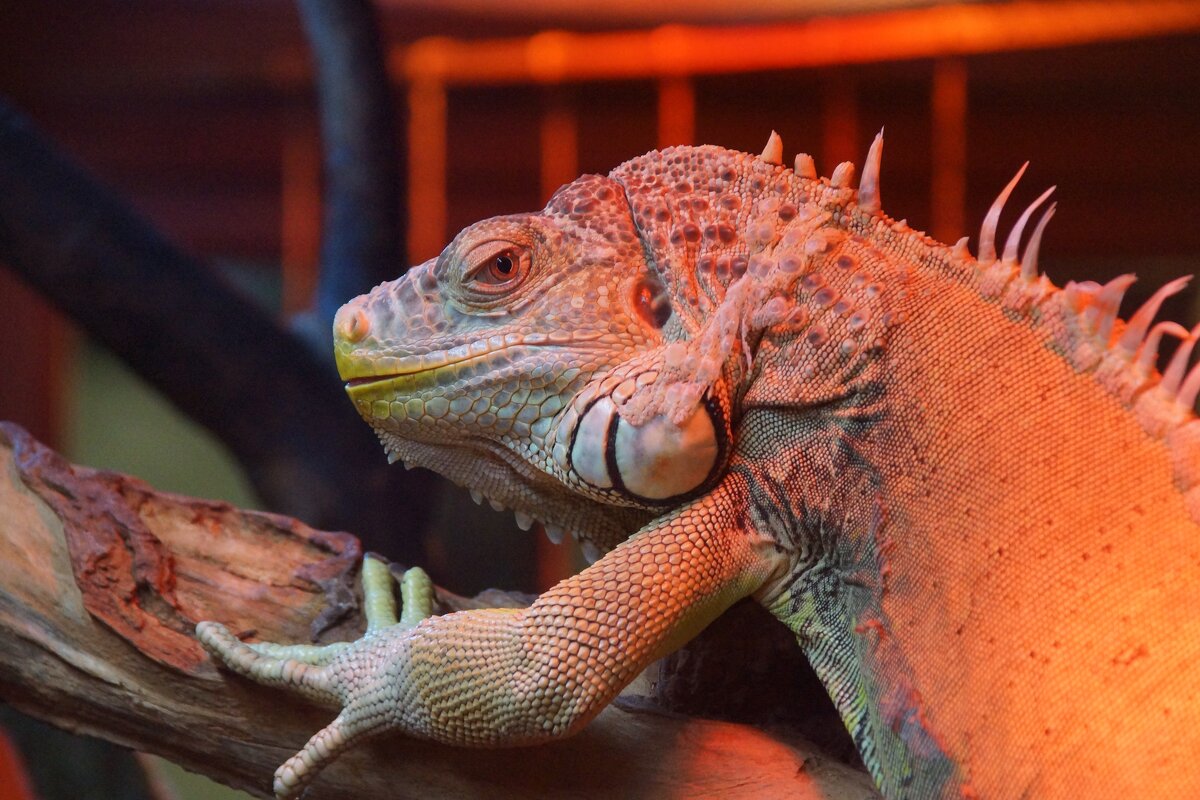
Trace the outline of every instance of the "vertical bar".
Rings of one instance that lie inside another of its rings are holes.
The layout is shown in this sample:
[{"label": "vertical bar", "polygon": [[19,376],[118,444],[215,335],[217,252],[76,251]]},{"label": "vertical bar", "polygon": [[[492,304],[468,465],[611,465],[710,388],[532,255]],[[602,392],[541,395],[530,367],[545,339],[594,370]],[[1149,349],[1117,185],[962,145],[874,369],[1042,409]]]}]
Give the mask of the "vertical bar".
[{"label": "vertical bar", "polygon": [[14,421],[26,428],[34,437],[53,447],[61,449],[67,444],[65,434],[69,433],[65,418],[67,390],[66,362],[72,351],[72,336],[63,315],[10,270],[0,267],[0,344],[0,400],[0,418]]},{"label": "vertical bar", "polygon": [[286,317],[311,308],[314,302],[319,273],[320,252],[321,184],[320,151],[315,132],[307,128],[288,131],[283,146],[281,169],[281,223],[282,311]]},{"label": "vertical bar", "polygon": [[408,260],[415,265],[438,254],[445,243],[447,222],[446,203],[446,141],[447,131],[445,87],[441,82],[431,79],[416,79],[409,85],[408,162],[409,187],[408,192]]},{"label": "vertical bar", "polygon": [[659,149],[676,145],[689,145],[694,142],[695,132],[695,94],[693,81],[687,76],[668,76],[660,79],[658,83],[658,140],[657,145]]},{"label": "vertical bar", "polygon": [[0,785],[5,787],[4,797],[8,800],[37,800],[37,796],[34,792],[29,770],[22,761],[21,755],[13,741],[4,731],[0,729]]},{"label": "vertical bar", "polygon": [[[545,89],[546,102],[540,122],[540,190],[542,201],[548,200],[559,187],[578,177],[578,118],[570,93],[563,86],[550,86]],[[544,591],[575,572],[567,547],[553,545],[544,535],[542,527],[539,523],[533,528],[537,590]]]},{"label": "vertical bar", "polygon": [[821,112],[822,140],[822,163],[817,164],[819,174],[831,175],[836,165],[845,161],[855,161],[862,156],[859,150],[859,124],[855,81],[844,73],[836,70],[826,76],[822,84]]},{"label": "vertical bar", "polygon": [[548,101],[540,121],[540,179],[541,196],[544,202],[561,186],[574,180],[578,175],[578,122],[575,110],[561,87],[553,87],[547,91]]},{"label": "vertical bar", "polygon": [[943,58],[934,63],[931,90],[932,138],[931,235],[944,242],[953,242],[965,232],[967,83],[968,77],[965,62],[958,58]]}]

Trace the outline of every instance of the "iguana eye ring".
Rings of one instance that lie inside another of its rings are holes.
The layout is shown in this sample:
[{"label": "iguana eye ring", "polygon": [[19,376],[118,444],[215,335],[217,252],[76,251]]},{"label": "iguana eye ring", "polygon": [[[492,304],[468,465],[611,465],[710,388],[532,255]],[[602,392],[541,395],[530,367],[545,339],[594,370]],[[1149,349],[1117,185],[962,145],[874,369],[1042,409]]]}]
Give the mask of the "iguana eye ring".
[{"label": "iguana eye ring", "polygon": [[529,252],[526,248],[510,245],[500,248],[489,248],[483,251],[484,258],[469,258],[474,264],[470,267],[465,281],[471,288],[488,293],[508,290],[523,280],[528,273],[531,260]]}]

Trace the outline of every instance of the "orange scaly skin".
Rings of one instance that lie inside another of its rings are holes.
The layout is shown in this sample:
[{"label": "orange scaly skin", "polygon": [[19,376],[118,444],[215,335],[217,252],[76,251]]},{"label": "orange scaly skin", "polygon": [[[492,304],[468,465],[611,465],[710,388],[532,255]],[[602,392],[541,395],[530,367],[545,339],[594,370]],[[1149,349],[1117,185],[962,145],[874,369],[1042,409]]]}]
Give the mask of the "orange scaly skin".
[{"label": "orange scaly skin", "polygon": [[[607,177],[586,176],[560,190],[542,213],[487,220],[463,231],[440,257],[346,305],[335,322],[338,362],[352,399],[394,457],[436,470],[556,536],[570,530],[597,563],[545,593],[529,609],[428,616],[428,584],[406,576],[403,617],[397,621],[387,578],[372,561],[364,567],[370,629],[359,642],[324,648],[243,645],[217,623],[201,623],[197,635],[209,650],[238,672],[343,709],[337,719],[276,773],[276,794],[292,798],[339,752],[360,738],[392,730],[463,746],[520,745],[566,736],[582,727],[647,664],[685,641],[738,598],[753,595],[792,629],[832,696],[885,797],[1061,797],[1200,796],[1200,615],[1200,429],[1192,412],[1200,373],[1183,377],[1192,336],[1173,324],[1150,325],[1159,301],[1184,285],[1174,281],[1125,324],[1115,317],[1125,282],[1056,288],[1035,270],[1044,215],[1019,260],[1024,214],[999,259],[993,238],[1004,192],[980,237],[979,258],[928,239],[880,212],[878,138],[855,191],[849,164],[818,180],[806,156],[787,170],[775,135],[761,157],[709,147],[667,149],[625,163]],[[1161,335],[1186,336],[1189,347],[1160,376],[1152,364]]]}]

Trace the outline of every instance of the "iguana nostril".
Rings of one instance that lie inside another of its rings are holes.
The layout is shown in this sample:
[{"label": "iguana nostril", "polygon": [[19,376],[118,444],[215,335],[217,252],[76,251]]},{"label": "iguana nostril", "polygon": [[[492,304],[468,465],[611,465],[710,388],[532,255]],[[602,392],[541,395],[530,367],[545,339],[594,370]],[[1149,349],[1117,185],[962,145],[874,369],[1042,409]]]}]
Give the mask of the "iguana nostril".
[{"label": "iguana nostril", "polygon": [[347,304],[338,311],[335,317],[334,327],[336,337],[351,343],[356,343],[364,339],[370,331],[370,320],[362,309],[351,304]]}]

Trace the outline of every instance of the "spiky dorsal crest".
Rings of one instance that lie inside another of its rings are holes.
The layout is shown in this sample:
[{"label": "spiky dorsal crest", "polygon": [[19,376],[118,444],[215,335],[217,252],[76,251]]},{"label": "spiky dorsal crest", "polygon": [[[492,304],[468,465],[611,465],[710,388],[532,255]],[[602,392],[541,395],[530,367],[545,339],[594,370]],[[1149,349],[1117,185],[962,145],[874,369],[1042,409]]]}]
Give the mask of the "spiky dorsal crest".
[{"label": "spiky dorsal crest", "polygon": [[[628,162],[613,172],[655,190],[641,202],[640,213],[669,221],[657,229],[655,247],[678,234],[681,242],[691,241],[687,224],[672,228],[674,194],[704,189],[725,197],[730,187],[723,177],[740,156],[760,166],[749,185],[752,192],[798,180],[798,196],[834,226],[869,238],[880,249],[974,287],[984,299],[1001,307],[1010,318],[1023,320],[1078,372],[1090,374],[1098,385],[1127,406],[1150,435],[1166,441],[1179,465],[1176,478],[1185,491],[1194,487],[1196,518],[1200,521],[1200,429],[1193,408],[1200,391],[1200,366],[1188,367],[1188,356],[1200,328],[1184,334],[1182,326],[1153,322],[1164,300],[1186,287],[1186,278],[1167,283],[1126,322],[1119,318],[1119,306],[1134,277],[1121,275],[1103,285],[1093,282],[1070,282],[1059,288],[1038,268],[1043,238],[1057,205],[1046,204],[1053,189],[1045,191],[1021,213],[998,254],[997,243],[1001,214],[1028,165],[1023,165],[994,201],[980,228],[978,256],[972,256],[966,236],[950,248],[888,216],[881,210],[881,170],[883,131],[873,139],[856,190],[853,185],[854,164],[840,164],[828,179],[819,177],[812,156],[798,153],[791,171],[782,165],[782,140],[774,131],[759,157],[708,147],[670,149]],[[740,221],[740,234],[753,251],[772,238],[779,206],[751,199]],[[1181,338],[1184,342],[1162,375],[1154,369],[1165,337]],[[648,174],[668,164],[681,169],[690,159],[705,177]],[[728,268],[737,276],[749,266],[745,256],[730,256]],[[691,226],[693,239],[723,230],[719,225]],[[706,315],[722,298],[716,292],[708,306],[701,292],[698,310]],[[681,274],[676,292],[686,297],[692,275]],[[1025,232],[1037,212],[1043,209],[1022,249]],[[702,274],[706,265],[703,255],[698,262]],[[726,263],[716,260],[716,275]],[[722,166],[709,177],[707,169]]]},{"label": "spiky dorsal crest", "polygon": [[858,191],[858,204],[861,211],[870,214],[881,212],[880,177],[883,143],[883,129],[881,129],[874,139],[868,152],[864,165]]},{"label": "spiky dorsal crest", "polygon": [[[999,194],[986,215],[980,230],[978,257],[972,257],[966,236],[949,248],[913,230],[907,233],[937,250],[948,266],[976,285],[984,298],[998,303],[1008,313],[1025,319],[1046,337],[1050,345],[1081,372],[1091,373],[1098,384],[1126,405],[1149,435],[1164,441],[1170,451],[1176,479],[1194,519],[1200,522],[1200,423],[1194,411],[1200,391],[1200,363],[1188,366],[1193,348],[1200,335],[1200,324],[1190,331],[1172,321],[1154,322],[1164,300],[1185,290],[1192,276],[1179,277],[1162,286],[1124,322],[1118,312],[1125,293],[1136,279],[1132,274],[1120,275],[1103,285],[1093,282],[1069,282],[1059,289],[1037,268],[1044,232],[1057,207],[1052,203],[1042,213],[1021,255],[1021,238],[1030,219],[1055,189],[1047,189],[1024,210],[1006,238],[1002,254],[997,258],[996,245],[1000,217],[1014,189],[1029,166],[1027,161]],[[891,235],[904,226],[883,214],[879,206],[879,166],[883,132],[871,144],[857,198],[857,211],[873,219],[877,230]],[[1155,369],[1162,340],[1169,335],[1182,341],[1162,375]],[[831,190],[840,190],[839,180],[826,181]]]},{"label": "spiky dorsal crest", "polygon": [[783,152],[783,147],[781,138],[777,132],[772,130],[767,143],[762,152],[760,158],[767,163],[778,166],[782,166]]}]

